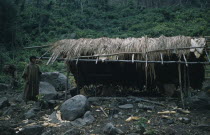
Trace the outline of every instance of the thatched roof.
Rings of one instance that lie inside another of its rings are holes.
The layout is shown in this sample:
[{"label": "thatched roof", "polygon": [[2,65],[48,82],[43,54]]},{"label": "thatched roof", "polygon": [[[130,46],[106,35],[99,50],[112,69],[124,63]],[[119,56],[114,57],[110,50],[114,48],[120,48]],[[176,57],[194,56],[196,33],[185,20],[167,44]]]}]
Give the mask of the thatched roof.
[{"label": "thatched roof", "polygon": [[[95,39],[82,38],[78,39],[66,39],[58,41],[54,43],[52,49],[51,47],[52,52],[52,56],[48,62],[53,62],[60,56],[65,56],[66,60],[70,60],[72,59],[79,58],[82,56],[90,56],[107,55],[109,54],[112,59],[114,59],[113,55],[118,55],[120,60],[121,59],[127,59],[128,53],[133,54],[131,53],[135,54],[135,59],[145,59],[145,54],[148,54],[147,59],[148,60],[159,60],[160,58],[160,52],[156,50],[174,49],[179,48],[190,47],[191,45],[191,37],[181,36],[168,37],[162,36],[158,38],[149,38],[145,36],[146,37],[136,38],[127,38],[123,39],[117,38],[108,38],[104,37]],[[161,54],[170,56],[173,52],[177,54],[177,56],[185,55],[189,54],[190,50],[191,49],[186,49],[184,50],[175,50],[161,51]]]}]

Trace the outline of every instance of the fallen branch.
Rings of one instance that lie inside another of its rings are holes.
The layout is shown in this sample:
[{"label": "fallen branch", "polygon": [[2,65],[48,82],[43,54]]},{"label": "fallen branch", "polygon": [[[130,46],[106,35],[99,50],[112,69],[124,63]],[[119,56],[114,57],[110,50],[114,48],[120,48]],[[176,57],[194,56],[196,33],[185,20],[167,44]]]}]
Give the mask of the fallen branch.
[{"label": "fallen branch", "polygon": [[181,108],[176,108],[175,110],[180,113],[187,114],[191,113],[190,112],[189,110],[185,110]]},{"label": "fallen branch", "polygon": [[137,101],[150,103],[162,106],[166,106],[164,104],[157,102],[143,99],[139,98],[137,98],[136,101],[139,102]]},{"label": "fallen branch", "polygon": [[102,107],[100,107],[100,108],[106,117],[108,117],[107,113],[106,113]]},{"label": "fallen branch", "polygon": [[161,112],[158,112],[158,114],[175,114],[177,112],[175,111],[165,111]]}]

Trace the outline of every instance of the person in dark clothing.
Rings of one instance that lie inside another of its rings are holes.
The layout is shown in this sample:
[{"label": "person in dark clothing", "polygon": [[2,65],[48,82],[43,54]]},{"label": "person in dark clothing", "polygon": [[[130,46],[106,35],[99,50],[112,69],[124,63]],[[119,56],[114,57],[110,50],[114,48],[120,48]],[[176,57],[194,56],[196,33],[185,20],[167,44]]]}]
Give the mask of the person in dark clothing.
[{"label": "person in dark clothing", "polygon": [[22,77],[25,81],[24,97],[23,97],[26,103],[29,100],[37,101],[38,98],[37,97],[39,94],[39,83],[41,74],[39,66],[36,63],[36,58],[37,60],[36,56],[31,56],[30,59],[30,63],[25,67]]}]

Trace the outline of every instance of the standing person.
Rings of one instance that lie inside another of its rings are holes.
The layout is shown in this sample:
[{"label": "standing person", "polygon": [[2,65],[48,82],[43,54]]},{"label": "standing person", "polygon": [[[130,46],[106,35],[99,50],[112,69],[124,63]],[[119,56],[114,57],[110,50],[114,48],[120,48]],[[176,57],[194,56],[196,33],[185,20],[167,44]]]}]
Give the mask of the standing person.
[{"label": "standing person", "polygon": [[26,103],[27,103],[28,99],[29,100],[37,101],[37,96],[39,93],[39,87],[40,75],[43,73],[41,73],[38,65],[36,65],[36,58],[37,60],[36,56],[31,56],[30,59],[30,63],[26,66],[24,71],[22,77],[25,81],[26,82],[25,85],[24,93],[24,97],[23,97]]}]

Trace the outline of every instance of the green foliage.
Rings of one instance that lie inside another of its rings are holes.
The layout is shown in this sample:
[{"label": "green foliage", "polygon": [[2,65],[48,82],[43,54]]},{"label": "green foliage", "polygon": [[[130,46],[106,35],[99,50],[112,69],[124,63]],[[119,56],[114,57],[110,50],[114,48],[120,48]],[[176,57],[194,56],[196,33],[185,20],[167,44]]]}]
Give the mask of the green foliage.
[{"label": "green foliage", "polygon": [[[97,0],[79,0],[57,1],[53,0],[39,1],[32,1],[18,0],[14,1],[10,0],[0,0],[0,72],[4,64],[13,64],[17,67],[20,83],[22,83],[20,78],[23,70],[28,61],[29,56],[33,55],[40,56],[46,51],[44,50],[22,50],[22,47],[26,46],[45,45],[60,39],[71,38],[80,38],[117,37],[123,38],[132,37],[139,37],[147,35],[150,37],[157,37],[161,35],[172,36],[178,35],[193,36],[199,36],[210,35],[210,14],[209,3],[205,3],[205,1],[195,0],[188,2],[188,3],[177,1],[173,4],[165,0],[160,1],[167,4],[160,5],[159,1],[152,0],[154,4],[148,6],[149,2],[130,0],[122,0],[119,4],[119,1]],[[44,61],[40,66],[43,72],[58,71],[65,72],[64,64],[56,63],[54,65],[46,66]],[[2,73],[0,75],[0,82],[7,82],[7,76]]]},{"label": "green foliage", "polygon": [[37,101],[42,101],[44,97],[44,95],[43,94],[39,94],[35,97],[39,100]]},{"label": "green foliage", "polygon": [[146,118],[142,117],[141,117],[136,124],[140,126],[140,127],[147,128],[149,126],[147,124],[148,120]]}]

